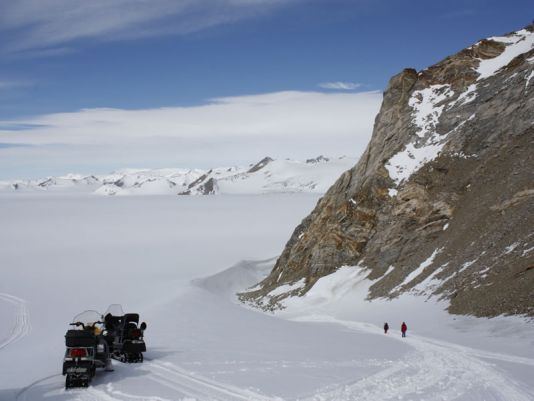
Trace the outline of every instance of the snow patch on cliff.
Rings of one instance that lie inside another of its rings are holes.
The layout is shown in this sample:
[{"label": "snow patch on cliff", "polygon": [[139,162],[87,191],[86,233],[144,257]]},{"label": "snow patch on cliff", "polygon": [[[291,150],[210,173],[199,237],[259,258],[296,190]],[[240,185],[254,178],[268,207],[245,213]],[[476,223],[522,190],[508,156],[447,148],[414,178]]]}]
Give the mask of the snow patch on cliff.
[{"label": "snow patch on cliff", "polygon": [[509,64],[513,59],[521,54],[528,52],[534,48],[534,33],[524,29],[507,36],[499,37],[491,37],[490,40],[506,44],[505,50],[498,56],[490,59],[480,60],[480,63],[476,71],[478,72],[479,76],[477,80],[482,80],[494,75],[496,73],[502,68]]},{"label": "snow patch on cliff", "polygon": [[390,176],[397,185],[407,179],[424,165],[437,157],[443,148],[447,135],[441,135],[436,132],[436,128],[440,117],[446,105],[446,101],[454,95],[454,92],[450,89],[450,85],[433,85],[422,90],[415,91],[409,101],[409,105],[413,108],[412,119],[417,128],[416,132],[417,138],[412,142],[407,144],[403,149],[389,159],[385,166]]},{"label": "snow patch on cliff", "polygon": [[284,308],[308,308],[330,303],[336,300],[343,298],[350,293],[351,297],[355,296],[359,299],[363,299],[367,298],[369,289],[373,282],[367,278],[370,271],[360,265],[355,266],[343,266],[331,274],[320,278],[308,292],[302,296],[296,297],[290,297],[280,301]]},{"label": "snow patch on cliff", "polygon": [[416,91],[413,94],[409,101],[409,105],[413,108],[413,121],[417,126],[419,130],[415,133],[421,138],[425,138],[429,133],[433,134],[436,126],[439,122],[439,118],[443,111],[445,106],[444,102],[454,94],[449,85],[433,85],[428,88]]},{"label": "snow patch on cliff", "polygon": [[421,274],[424,270],[424,269],[432,264],[435,258],[442,250],[442,248],[438,248],[424,261],[414,270],[410,273],[400,285],[399,287],[401,287],[409,283]]},{"label": "snow patch on cliff", "polygon": [[456,100],[453,105],[463,105],[469,103],[475,99],[477,95],[476,91],[477,87],[477,85],[475,84],[471,84],[464,92],[460,94]]},{"label": "snow patch on cliff", "polygon": [[[411,143],[406,146],[404,150],[393,156],[387,163],[385,167],[388,171],[390,176],[398,186],[403,181],[407,179],[424,165],[433,160],[438,156],[444,144],[442,143],[433,143],[420,147],[416,147],[415,143]],[[396,193],[389,190],[390,196],[396,194]]]},{"label": "snow patch on cliff", "polygon": [[533,72],[532,70],[527,78],[526,77],[525,89],[527,89],[531,80],[534,76],[534,69]]},{"label": "snow patch on cliff", "polygon": [[303,278],[298,281],[294,283],[290,284],[285,284],[278,287],[271,291],[267,296],[274,297],[287,293],[289,293],[302,288],[305,286],[305,278]]}]

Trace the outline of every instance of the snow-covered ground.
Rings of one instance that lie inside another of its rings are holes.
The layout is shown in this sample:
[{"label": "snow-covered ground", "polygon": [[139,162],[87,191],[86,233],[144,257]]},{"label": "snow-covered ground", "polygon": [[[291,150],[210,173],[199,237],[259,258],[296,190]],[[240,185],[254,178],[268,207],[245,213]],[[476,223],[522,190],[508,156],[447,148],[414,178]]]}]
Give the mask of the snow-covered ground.
[{"label": "snow-covered ground", "polygon": [[[201,197],[133,197],[105,198],[81,194],[4,193],[0,195],[0,249],[2,272],[0,299],[0,400],[145,400],[149,401],[182,400],[501,400],[525,401],[534,399],[534,323],[517,318],[478,319],[448,316],[438,302],[407,296],[395,301],[366,302],[361,299],[370,283],[363,268],[347,267],[321,280],[304,298],[287,300],[287,308],[273,316],[244,307],[236,302],[234,292],[253,285],[269,271],[295,226],[314,206],[319,196],[310,194]],[[122,303],[126,310],[139,312],[148,325],[146,339],[149,349],[144,363],[127,365],[115,362],[115,372],[99,372],[89,389],[64,390],[64,379],[60,374],[67,322],[82,309],[104,310],[110,303]],[[397,329],[404,319],[409,326],[408,337],[402,340]],[[388,320],[392,329],[386,336],[380,328]]]}]

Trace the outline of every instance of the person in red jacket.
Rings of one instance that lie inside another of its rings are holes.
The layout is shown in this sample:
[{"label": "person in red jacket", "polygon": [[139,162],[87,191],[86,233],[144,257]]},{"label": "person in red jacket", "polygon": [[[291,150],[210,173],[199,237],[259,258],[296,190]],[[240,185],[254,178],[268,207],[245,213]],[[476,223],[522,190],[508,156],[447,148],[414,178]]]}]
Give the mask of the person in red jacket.
[{"label": "person in red jacket", "polygon": [[405,322],[403,322],[401,326],[402,337],[406,337],[407,326]]}]

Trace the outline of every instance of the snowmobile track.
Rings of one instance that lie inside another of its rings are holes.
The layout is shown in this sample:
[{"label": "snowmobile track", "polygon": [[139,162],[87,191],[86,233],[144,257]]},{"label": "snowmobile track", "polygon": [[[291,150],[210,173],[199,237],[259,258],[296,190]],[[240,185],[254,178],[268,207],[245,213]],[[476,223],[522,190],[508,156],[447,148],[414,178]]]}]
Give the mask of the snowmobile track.
[{"label": "snowmobile track", "polygon": [[31,328],[29,316],[29,312],[26,301],[15,296],[5,293],[0,293],[0,299],[15,306],[16,308],[16,315],[10,333],[7,338],[0,340],[0,350],[17,341],[26,336],[30,332]]},{"label": "snowmobile track", "polygon": [[[479,358],[497,359],[534,367],[534,361],[530,359],[476,350],[471,348],[414,335],[402,339],[399,332],[398,336],[390,336],[392,340],[405,342],[415,350],[391,367],[352,383],[348,383],[332,390],[319,391],[305,401],[346,401],[351,400],[366,401],[403,399],[432,401],[455,400],[529,401],[534,400],[534,394],[510,377],[505,375],[493,365]],[[302,320],[330,322],[341,324],[352,330],[376,333],[376,327],[363,323],[338,320],[323,316],[313,316]]]},{"label": "snowmobile track", "polygon": [[16,401],[23,401],[28,399],[27,397],[27,393],[35,386],[39,384],[54,378],[62,376],[59,374],[55,374],[40,379],[35,381],[23,388],[17,393],[15,397]]},{"label": "snowmobile track", "polygon": [[144,363],[150,368],[150,379],[162,385],[182,393],[187,396],[203,400],[232,401],[268,401],[279,400],[279,398],[273,398],[259,394],[247,389],[243,389],[230,385],[221,383],[192,373],[180,368],[174,364],[150,361]]},{"label": "snowmobile track", "polygon": [[[171,399],[176,400],[188,397],[200,401],[281,401],[281,398],[271,398],[247,389],[243,389],[230,385],[221,383],[195,374],[170,363],[151,361],[145,360],[144,366],[139,365],[135,367],[148,372],[147,378],[176,393]],[[47,397],[58,397],[62,399],[69,393],[69,399],[83,401],[133,401],[137,400],[150,401],[169,401],[169,399],[156,396],[143,396],[135,395],[114,389],[112,383],[98,385],[94,384],[88,388],[64,390],[63,385],[64,380],[61,375],[56,374],[38,380],[23,388],[15,397],[16,401],[26,401],[35,400],[37,395],[40,400],[43,395],[39,385],[50,385],[50,392]]]}]

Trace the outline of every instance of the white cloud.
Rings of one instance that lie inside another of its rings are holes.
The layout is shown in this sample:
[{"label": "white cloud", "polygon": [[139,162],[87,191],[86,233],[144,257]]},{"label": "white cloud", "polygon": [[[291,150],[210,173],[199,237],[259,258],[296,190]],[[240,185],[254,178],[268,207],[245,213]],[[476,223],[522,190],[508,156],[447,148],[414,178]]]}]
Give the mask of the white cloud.
[{"label": "white cloud", "polygon": [[57,47],[62,44],[81,39],[89,39],[103,41],[132,39],[167,34],[185,34],[205,29],[210,27],[260,15],[282,5],[300,0],[133,0],[19,0],[0,2],[0,31],[5,38],[8,32],[11,40],[2,42],[0,48],[3,53],[18,53],[33,50]]},{"label": "white cloud", "polygon": [[168,166],[186,166],[206,167],[224,164],[242,164],[264,156],[304,158],[320,154],[357,156],[362,153],[370,137],[373,121],[381,102],[381,94],[377,92],[347,93],[328,93],[288,91],[264,94],[213,99],[202,106],[133,110],[111,109],[87,109],[69,113],[58,113],[21,120],[0,121],[0,144],[32,145],[0,148],[0,170],[3,174],[18,175],[29,163],[38,166],[55,166],[64,170],[68,166],[91,166],[87,170],[92,171],[106,167],[145,166],[149,167]]},{"label": "white cloud", "polygon": [[319,84],[318,86],[324,89],[341,90],[345,90],[349,91],[354,90],[361,87],[361,84],[357,83],[347,82],[336,81],[338,82],[327,82]]}]

